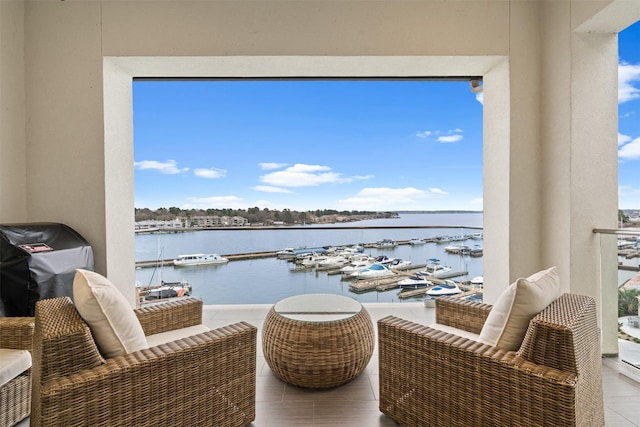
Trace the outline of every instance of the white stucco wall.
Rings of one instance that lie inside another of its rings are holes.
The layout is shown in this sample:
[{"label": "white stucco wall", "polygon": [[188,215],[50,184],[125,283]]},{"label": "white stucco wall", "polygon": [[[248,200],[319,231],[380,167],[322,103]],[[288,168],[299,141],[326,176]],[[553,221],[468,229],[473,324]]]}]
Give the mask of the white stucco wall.
[{"label": "white stucco wall", "polygon": [[[564,289],[593,295],[598,286],[599,250],[590,230],[611,226],[609,216],[617,207],[615,107],[615,36],[591,34],[602,27],[602,13],[616,17],[603,20],[613,26],[637,12],[627,0],[538,2],[534,1],[371,1],[367,2],[285,1],[26,1],[0,2],[1,48],[0,175],[0,221],[57,221],[67,223],[84,235],[94,247],[97,271],[107,274],[133,300],[133,209],[130,82],[132,76],[167,75],[304,75],[459,75],[480,73],[485,75],[485,258],[486,299],[489,303],[514,279],[550,265],[559,265]],[[604,114],[594,118],[593,104],[603,104]],[[605,169],[601,174],[588,174],[595,162]],[[602,79],[602,86],[593,91],[592,82]],[[596,202],[591,194],[605,194]]]},{"label": "white stucco wall", "polygon": [[25,140],[24,55],[24,4],[21,0],[0,2],[0,185],[0,221],[4,223],[24,222],[27,216],[26,149]]}]

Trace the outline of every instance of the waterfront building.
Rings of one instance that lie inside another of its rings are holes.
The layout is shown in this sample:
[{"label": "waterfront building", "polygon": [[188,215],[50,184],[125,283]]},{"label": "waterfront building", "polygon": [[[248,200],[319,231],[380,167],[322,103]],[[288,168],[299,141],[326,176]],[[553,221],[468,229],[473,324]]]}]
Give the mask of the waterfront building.
[{"label": "waterfront building", "polygon": [[140,231],[160,229],[166,229],[179,228],[183,227],[183,222],[177,218],[173,220],[147,220],[139,221],[135,222],[135,230]]},{"label": "waterfront building", "polygon": [[249,223],[248,219],[241,216],[223,216],[210,215],[206,216],[196,216],[183,219],[183,222],[189,227],[201,228],[216,227],[243,226]]}]

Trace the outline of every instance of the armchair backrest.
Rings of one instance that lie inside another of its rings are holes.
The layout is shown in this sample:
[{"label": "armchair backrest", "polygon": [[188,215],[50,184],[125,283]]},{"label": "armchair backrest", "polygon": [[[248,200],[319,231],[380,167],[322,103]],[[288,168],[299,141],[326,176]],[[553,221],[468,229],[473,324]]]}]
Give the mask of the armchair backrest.
[{"label": "armchair backrest", "polygon": [[601,366],[600,335],[597,320],[595,301],[591,297],[567,293],[561,296],[531,320],[526,335],[517,354],[523,358],[534,363],[564,371],[568,371],[580,376],[587,371],[592,370],[594,363]]},{"label": "armchair backrest", "polygon": [[531,362],[574,374],[573,383],[576,389],[574,402],[575,425],[595,425],[603,421],[602,363],[600,330],[598,326],[595,302],[591,297],[573,294],[564,294],[532,319],[521,347],[518,352],[519,356]]},{"label": "armchair backrest", "polygon": [[42,386],[52,379],[66,376],[101,365],[106,362],[99,352],[89,327],[80,316],[69,297],[61,297],[37,301],[35,309],[35,326],[33,342],[33,356],[32,373],[33,377],[32,402],[32,417],[37,418],[40,412],[40,395]]}]

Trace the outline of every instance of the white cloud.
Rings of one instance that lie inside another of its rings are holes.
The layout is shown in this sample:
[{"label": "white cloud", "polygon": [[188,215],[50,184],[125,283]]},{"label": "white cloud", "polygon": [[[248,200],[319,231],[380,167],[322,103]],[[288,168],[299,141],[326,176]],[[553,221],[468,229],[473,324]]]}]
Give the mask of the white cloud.
[{"label": "white cloud", "polygon": [[245,209],[247,204],[242,198],[235,196],[214,196],[212,197],[187,197],[188,203],[182,206],[182,209],[201,209],[214,208],[222,209],[226,208],[233,209]]},{"label": "white cloud", "polygon": [[632,141],[625,144],[620,147],[618,151],[618,157],[622,159],[635,160],[640,159],[640,136]]},{"label": "white cloud", "polygon": [[227,172],[226,170],[219,169],[213,168],[207,169],[201,168],[199,168],[194,170],[194,175],[199,176],[197,177],[212,179],[216,178],[220,178],[226,176]]},{"label": "white cloud", "polygon": [[178,168],[177,163],[173,160],[168,160],[165,162],[161,162],[150,160],[146,160],[138,162],[134,162],[134,167],[140,170],[155,170],[161,173],[166,174],[177,174],[185,172],[189,170],[189,168]]},{"label": "white cloud", "polygon": [[461,128],[456,128],[456,129],[444,131],[437,130],[433,131],[428,130],[415,133],[417,137],[423,139],[428,139],[433,136],[437,142],[444,143],[453,143],[461,141],[464,137],[460,134],[465,133]]},{"label": "white cloud", "polygon": [[[618,99],[619,103],[623,103],[629,101],[640,98],[640,64],[629,64],[621,61],[618,66]],[[632,83],[634,82],[638,83],[634,86]]]},{"label": "white cloud", "polygon": [[483,93],[481,92],[476,94],[476,99],[479,103],[483,104],[484,100],[483,102]]},{"label": "white cloud", "polygon": [[630,141],[631,141],[631,137],[629,136],[618,133],[618,146],[620,146]]},{"label": "white cloud", "polygon": [[280,187],[302,187],[317,186],[323,184],[351,182],[354,178],[344,178],[340,173],[332,172],[330,167],[319,165],[296,164],[283,170],[267,174],[260,177],[260,181],[273,186]]},{"label": "white cloud", "polygon": [[443,143],[453,143],[461,141],[463,138],[463,136],[459,134],[453,134],[455,135],[451,135],[441,136],[437,138],[437,141]]},{"label": "white cloud", "polygon": [[438,188],[429,188],[429,192],[434,193],[432,194],[447,195],[448,193]]},{"label": "white cloud", "polygon": [[252,189],[256,191],[272,193],[292,193],[292,191],[280,187],[268,186],[256,186],[252,188]]},{"label": "white cloud", "polygon": [[260,169],[265,170],[270,170],[279,169],[288,165],[289,164],[284,163],[266,162],[261,162],[263,163],[259,163],[259,165]]}]

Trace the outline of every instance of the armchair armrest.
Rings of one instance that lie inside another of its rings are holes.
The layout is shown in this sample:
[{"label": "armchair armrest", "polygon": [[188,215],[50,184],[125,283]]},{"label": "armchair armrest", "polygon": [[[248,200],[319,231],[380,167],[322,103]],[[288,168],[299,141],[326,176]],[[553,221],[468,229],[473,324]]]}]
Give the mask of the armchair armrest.
[{"label": "armchair armrest", "polygon": [[204,426],[233,426],[246,425],[255,419],[256,351],[257,328],[247,323],[241,322],[187,338],[125,355],[107,359],[104,365],[64,377],[52,379],[42,386],[42,413],[32,414],[31,421],[33,426],[71,426],[80,425],[103,426],[162,426],[168,420],[174,420],[177,425]]},{"label": "armchair armrest", "polygon": [[492,308],[490,304],[479,303],[453,297],[441,297],[436,300],[436,323],[445,325],[477,334],[481,334],[480,333],[488,315]]},{"label": "armchair armrest", "polygon": [[185,298],[172,301],[135,309],[134,311],[141,324],[146,336],[150,335],[201,324],[202,322],[202,312],[203,302],[195,298]]},{"label": "armchair armrest", "polygon": [[35,320],[34,317],[2,317],[0,320],[0,348],[14,349],[19,350],[32,350],[33,336],[35,324]]},{"label": "armchair armrest", "polygon": [[572,426],[581,425],[575,421],[575,399],[576,377],[572,372],[562,371],[528,362],[512,351],[501,350],[494,347],[392,316],[388,316],[378,321],[380,411],[388,415],[402,425],[438,425],[457,426],[480,425],[492,426],[511,425],[555,425]]}]

